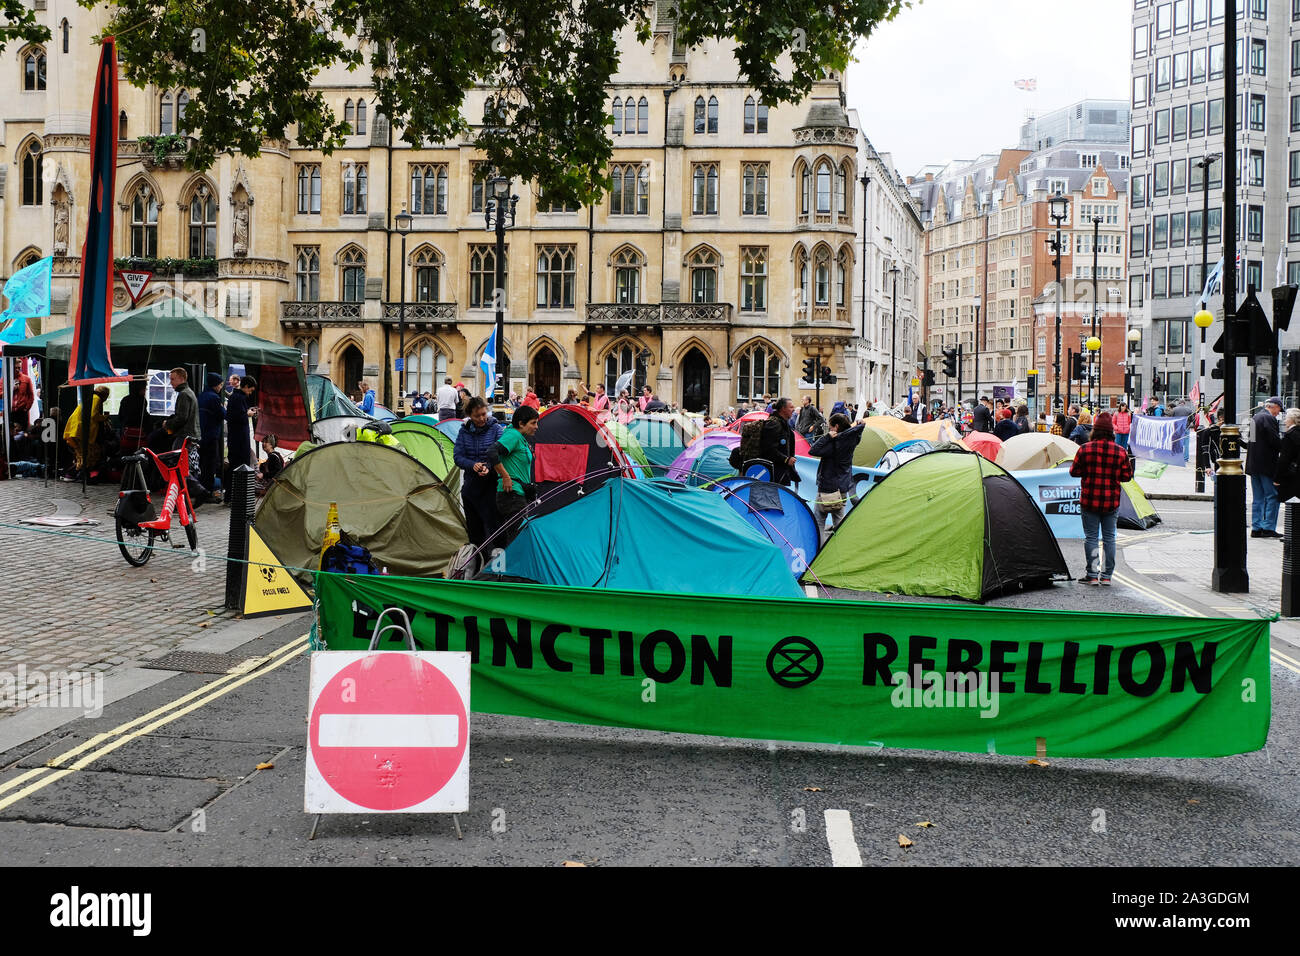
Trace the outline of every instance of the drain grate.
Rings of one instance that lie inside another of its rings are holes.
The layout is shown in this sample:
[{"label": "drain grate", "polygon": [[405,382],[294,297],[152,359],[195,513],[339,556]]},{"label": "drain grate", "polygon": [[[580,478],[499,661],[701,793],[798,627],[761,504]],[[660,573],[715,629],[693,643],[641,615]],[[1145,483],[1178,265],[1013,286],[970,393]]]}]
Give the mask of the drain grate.
[{"label": "drain grate", "polygon": [[256,669],[266,663],[268,657],[241,658],[230,655],[187,651],[175,651],[155,660],[144,663],[143,668],[176,671],[190,673],[229,674],[242,673]]},{"label": "drain grate", "polygon": [[1145,572],[1143,576],[1155,581],[1170,582],[1179,582],[1183,580],[1179,575],[1171,573],[1159,572],[1161,573]]}]

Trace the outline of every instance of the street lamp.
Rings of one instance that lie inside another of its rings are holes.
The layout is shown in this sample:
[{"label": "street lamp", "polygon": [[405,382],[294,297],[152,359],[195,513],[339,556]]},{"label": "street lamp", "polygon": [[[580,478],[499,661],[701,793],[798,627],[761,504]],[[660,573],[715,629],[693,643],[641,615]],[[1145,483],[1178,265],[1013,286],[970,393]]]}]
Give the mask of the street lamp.
[{"label": "street lamp", "polygon": [[[1205,407],[1205,356],[1206,332],[1213,323],[1214,315],[1206,309],[1202,309],[1194,315],[1193,322],[1200,330],[1200,359],[1198,379],[1198,406]],[[1197,462],[1195,472],[1195,492],[1204,493],[1204,478],[1206,469],[1209,465],[1209,450],[1208,441],[1201,440],[1201,433],[1198,432],[1197,447]]]},{"label": "street lamp", "polygon": [[404,321],[406,258],[406,238],[412,226],[413,218],[407,211],[404,203],[401,212],[394,217],[395,227],[401,237],[399,316],[398,324],[399,336],[399,355],[396,365],[398,376],[398,394],[395,413],[400,417],[405,417],[406,411],[407,378],[405,367],[405,326]]},{"label": "street lamp", "polygon": [[977,294],[974,298],[974,318],[975,322],[974,337],[975,352],[974,359],[974,399],[978,403],[980,397],[979,376],[980,351],[981,347],[980,322],[980,312],[983,298]]},{"label": "street lamp", "polygon": [[1127,364],[1128,380],[1128,386],[1125,390],[1126,398],[1130,408],[1134,403],[1134,394],[1131,389],[1136,371],[1136,364],[1131,361],[1135,348],[1142,338],[1141,330],[1137,328],[1130,328],[1126,336],[1129,346],[1128,350],[1129,354],[1126,358],[1130,360]]},{"label": "street lamp", "polygon": [[519,196],[510,194],[510,181],[507,177],[495,176],[486,183],[484,210],[486,228],[495,230],[495,277],[493,295],[495,310],[496,378],[491,391],[494,403],[501,404],[505,402],[508,370],[505,364],[504,331],[505,268],[504,264],[506,219],[508,215],[510,226],[514,226]]},{"label": "street lamp", "polygon": [[1055,276],[1057,297],[1055,328],[1055,343],[1054,372],[1055,387],[1053,412],[1061,410],[1060,381],[1061,339],[1061,317],[1063,292],[1061,284],[1061,262],[1063,251],[1061,232],[1061,224],[1068,216],[1069,198],[1058,192],[1049,201],[1049,215],[1055,226],[1054,236],[1048,238],[1047,244],[1054,257]]},{"label": "street lamp", "polygon": [[891,260],[891,267],[889,272],[892,278],[892,304],[890,370],[891,377],[890,402],[891,408],[895,406],[896,386],[897,382],[896,359],[897,295],[897,276],[901,270],[897,267],[896,260]]}]

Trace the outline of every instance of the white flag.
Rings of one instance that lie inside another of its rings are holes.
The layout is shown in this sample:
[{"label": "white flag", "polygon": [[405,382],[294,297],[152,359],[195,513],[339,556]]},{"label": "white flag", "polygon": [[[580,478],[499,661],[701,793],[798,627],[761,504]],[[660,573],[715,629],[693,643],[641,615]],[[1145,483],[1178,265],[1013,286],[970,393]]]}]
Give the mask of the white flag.
[{"label": "white flag", "polygon": [[1276,279],[1275,286],[1281,286],[1286,284],[1286,247],[1284,245],[1279,252],[1276,268]]}]

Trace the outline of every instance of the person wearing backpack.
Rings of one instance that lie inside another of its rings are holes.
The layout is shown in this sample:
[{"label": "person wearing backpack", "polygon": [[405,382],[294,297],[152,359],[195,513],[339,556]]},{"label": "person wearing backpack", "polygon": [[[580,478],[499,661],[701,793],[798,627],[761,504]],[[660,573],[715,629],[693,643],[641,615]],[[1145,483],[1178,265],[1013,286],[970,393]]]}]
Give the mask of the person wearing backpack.
[{"label": "person wearing backpack", "polygon": [[782,397],[775,401],[772,414],[761,424],[759,457],[772,463],[773,470],[772,481],[788,487],[793,479],[797,481],[794,433],[790,420],[794,413],[794,406],[790,398]]},{"label": "person wearing backpack", "polygon": [[832,515],[832,532],[843,519],[847,498],[853,486],[852,464],[854,452],[862,437],[864,425],[853,426],[844,414],[833,414],[830,419],[829,432],[813,443],[810,454],[821,459],[817,472],[817,498],[813,506],[823,540],[830,535],[825,528],[826,515]]}]

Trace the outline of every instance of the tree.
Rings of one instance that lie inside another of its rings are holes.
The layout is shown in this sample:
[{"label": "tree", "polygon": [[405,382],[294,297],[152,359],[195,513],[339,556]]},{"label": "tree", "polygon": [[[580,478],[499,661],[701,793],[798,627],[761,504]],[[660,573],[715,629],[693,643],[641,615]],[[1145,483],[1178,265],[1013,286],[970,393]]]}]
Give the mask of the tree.
[{"label": "tree", "polygon": [[11,41],[18,40],[25,43],[34,42],[47,42],[51,35],[48,28],[37,23],[34,6],[29,8],[20,0],[0,0],[0,50],[4,49]]},{"label": "tree", "polygon": [[[320,72],[341,66],[352,72],[369,62],[374,75],[375,108],[405,140],[415,146],[463,138],[472,126],[462,114],[465,93],[479,84],[500,89],[493,123],[480,128],[476,142],[501,174],[537,182],[551,199],[592,203],[601,197],[611,150],[606,85],[619,64],[618,31],[631,23],[641,43],[651,40],[656,4],[641,0],[134,0],[108,0],[112,13],[106,33],[116,35],[126,80],[191,92],[185,125],[198,133],[187,162],[194,168],[208,168],[218,153],[232,149],[255,156],[265,141],[293,137],[301,146],[333,151],[350,131],[311,83]],[[769,104],[802,98],[825,71],[846,69],[854,42],[910,4],[901,0],[830,0],[821,6],[801,0],[675,0],[678,42],[693,46],[711,38],[734,38],[739,72]],[[777,63],[787,51],[794,66],[790,76],[779,75]],[[101,0],[78,0],[87,7]]]}]

